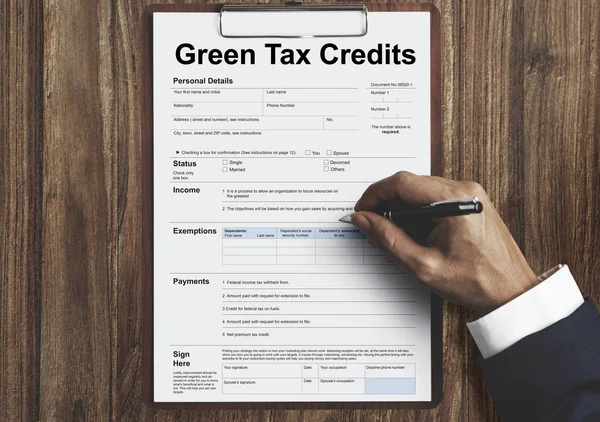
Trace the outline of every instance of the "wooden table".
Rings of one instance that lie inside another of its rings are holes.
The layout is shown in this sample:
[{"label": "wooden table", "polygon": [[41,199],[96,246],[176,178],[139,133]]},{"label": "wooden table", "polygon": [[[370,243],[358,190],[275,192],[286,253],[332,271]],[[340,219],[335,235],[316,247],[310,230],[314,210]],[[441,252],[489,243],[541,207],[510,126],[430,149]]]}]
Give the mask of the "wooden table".
[{"label": "wooden table", "polygon": [[[0,372],[0,420],[88,420],[351,421],[484,421],[497,419],[475,360],[477,351],[465,328],[469,312],[451,304],[445,306],[444,327],[445,394],[442,404],[433,411],[152,411],[140,401],[144,374],[141,369],[141,127],[141,13],[150,0],[107,1],[5,0],[0,7]],[[600,0],[492,1],[437,0],[442,19],[443,57],[443,163],[446,177],[478,180],[484,185],[535,271],[539,273],[559,263],[568,263],[584,294],[600,298]]]}]

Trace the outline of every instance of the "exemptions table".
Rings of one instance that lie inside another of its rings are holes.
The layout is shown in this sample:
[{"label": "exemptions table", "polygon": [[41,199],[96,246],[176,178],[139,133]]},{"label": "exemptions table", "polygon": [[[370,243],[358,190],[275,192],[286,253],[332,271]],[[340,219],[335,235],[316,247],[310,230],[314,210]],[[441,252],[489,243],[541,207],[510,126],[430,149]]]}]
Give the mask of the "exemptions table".
[{"label": "exemptions table", "polygon": [[223,228],[223,265],[258,265],[263,264],[274,265],[346,265],[350,264],[383,265],[393,264],[392,260],[380,249],[369,244],[365,236],[356,229],[339,227],[333,228],[321,227],[317,228],[307,227],[289,228]]}]

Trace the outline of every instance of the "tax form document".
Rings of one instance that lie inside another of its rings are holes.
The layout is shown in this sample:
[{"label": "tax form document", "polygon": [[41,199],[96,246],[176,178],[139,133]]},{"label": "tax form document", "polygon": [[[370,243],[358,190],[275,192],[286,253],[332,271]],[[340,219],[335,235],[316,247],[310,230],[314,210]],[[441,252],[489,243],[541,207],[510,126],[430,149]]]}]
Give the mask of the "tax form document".
[{"label": "tax form document", "polygon": [[[431,295],[352,226],[337,221],[349,212],[368,185],[401,170],[430,175],[431,161],[430,13],[418,12],[371,12],[366,36],[332,38],[223,38],[219,32],[219,13],[154,13],[153,18],[153,329],[154,401],[159,402],[352,402],[431,401]],[[260,13],[251,27],[261,28]],[[331,31],[336,31],[336,19],[331,19]]]}]

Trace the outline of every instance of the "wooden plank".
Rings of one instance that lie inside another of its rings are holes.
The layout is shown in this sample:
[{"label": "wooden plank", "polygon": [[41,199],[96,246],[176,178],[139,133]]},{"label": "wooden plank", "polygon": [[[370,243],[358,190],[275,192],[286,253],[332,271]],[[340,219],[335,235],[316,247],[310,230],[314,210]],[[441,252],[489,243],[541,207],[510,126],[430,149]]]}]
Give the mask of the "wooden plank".
[{"label": "wooden plank", "polygon": [[111,47],[106,41],[111,30],[108,3],[46,0],[44,12],[44,176],[42,333],[42,349],[40,391],[40,420],[112,420],[114,377],[113,365],[115,320],[112,285],[117,282],[114,269],[116,259],[116,198],[114,118],[111,106],[113,94],[108,83],[112,77],[110,63]]},{"label": "wooden plank", "polygon": [[117,336],[115,406],[115,420],[153,420],[155,411],[144,405],[142,397],[142,383],[145,376],[142,365],[142,342],[143,302],[141,227],[141,133],[142,41],[141,16],[146,4],[142,1],[121,1],[114,3],[114,33],[119,35],[112,38],[110,45],[113,68],[117,77],[113,78],[113,91],[118,99],[118,111],[115,122],[117,145],[117,175],[118,225],[117,300]]},{"label": "wooden plank", "polygon": [[42,181],[42,121],[41,92],[43,80],[42,43],[43,29],[42,8],[39,2],[10,0],[0,4],[0,403],[0,420],[37,420],[39,416],[39,404],[37,398],[39,391],[41,271],[42,263],[41,251]]},{"label": "wooden plank", "polygon": [[[459,110],[460,120],[460,132],[453,158],[453,177],[462,180],[475,180],[482,184],[519,245],[523,245],[524,200],[519,193],[523,191],[523,171],[525,164],[523,154],[523,102],[522,98],[523,82],[522,60],[523,2],[507,1],[500,2],[463,2],[461,9],[460,57]],[[487,421],[498,420],[480,370],[476,364],[478,352],[470,336],[465,335],[463,353],[466,367],[467,411],[467,421]],[[465,330],[467,320],[463,320],[460,329]]]},{"label": "wooden plank", "polygon": [[600,196],[598,175],[600,162],[600,1],[574,3],[566,1],[556,2],[551,9],[543,1],[536,1],[533,7],[527,9],[525,16],[525,111],[527,147],[525,151],[527,163],[525,199],[528,212],[526,223],[526,251],[536,272],[545,271],[560,263],[568,264],[584,295],[590,295],[600,304],[600,290],[598,286],[600,238]]},{"label": "wooden plank", "polygon": [[[461,33],[461,0],[456,0],[435,2],[441,16],[442,52],[442,158],[443,177],[457,178],[457,168],[454,164],[460,140],[460,74],[461,66],[459,45]],[[453,304],[445,303],[444,310],[443,352],[444,380],[443,400],[437,409],[426,411],[418,411],[416,421],[466,420],[466,404],[468,399],[465,386],[467,362],[454,356],[464,356],[466,338],[465,323],[468,315],[466,311]]]}]

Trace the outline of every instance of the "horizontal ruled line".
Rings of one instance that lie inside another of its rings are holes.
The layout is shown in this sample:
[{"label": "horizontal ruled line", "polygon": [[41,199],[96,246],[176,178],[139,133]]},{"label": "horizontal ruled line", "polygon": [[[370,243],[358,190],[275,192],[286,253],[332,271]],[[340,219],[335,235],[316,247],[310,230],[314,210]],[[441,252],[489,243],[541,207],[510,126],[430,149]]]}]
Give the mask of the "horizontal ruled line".
[{"label": "horizontal ruled line", "polygon": [[267,287],[247,288],[237,288],[231,287],[233,288],[222,288],[222,290],[337,290],[335,291],[342,290],[414,290],[414,287],[408,287],[400,288],[396,287],[390,288],[382,287],[384,288],[348,288],[344,287],[326,288],[308,288],[304,287],[294,288],[293,287],[287,288],[271,288]]},{"label": "horizontal ruled line", "polygon": [[270,90],[357,90],[360,88],[354,87],[309,87],[285,88],[276,87],[274,88],[270,87],[266,88],[262,87],[231,87],[209,86],[194,86],[190,87],[174,87],[169,89],[188,89],[219,90]]},{"label": "horizontal ruled line", "polygon": [[[177,275],[199,275],[203,274],[222,275],[228,275],[232,274],[239,275],[245,275],[249,274],[256,275],[302,275],[307,274],[338,275],[347,275],[347,272],[304,272],[306,273],[290,272],[287,273],[283,272],[276,272],[272,273],[260,272],[218,272],[172,272],[168,274]],[[392,274],[396,275],[399,274],[409,274],[405,272],[396,273],[366,272],[362,272],[360,273],[353,273],[351,274],[369,275]]]},{"label": "horizontal ruled line", "polygon": [[[308,181],[255,181],[239,180],[235,180],[235,183],[263,183],[267,184],[274,183],[299,184],[297,183],[306,184],[338,184],[342,183],[357,184],[369,184],[373,182],[369,181]],[[233,181],[230,180],[226,181],[208,181],[170,181],[170,183],[222,183],[229,184]]]},{"label": "horizontal ruled line", "polygon": [[374,156],[344,156],[322,155],[312,155],[308,156],[304,155],[290,156],[231,156],[233,157],[225,156],[208,156],[198,157],[186,155],[179,155],[177,156],[170,156],[171,159],[181,158],[190,159],[229,159],[233,160],[248,159],[315,159],[341,160],[356,159],[413,159],[417,157],[413,156],[388,156],[384,157]]},{"label": "horizontal ruled line", "polygon": [[321,128],[313,129],[304,129],[290,128],[274,129],[252,128],[199,128],[185,128],[183,129],[179,128],[177,129],[168,129],[171,131],[225,131],[233,130],[242,131],[248,131],[252,130],[257,131],[356,131],[359,129],[325,129]]},{"label": "horizontal ruled line", "polygon": [[284,200],[270,201],[252,200],[250,201],[244,200],[226,200],[220,202],[225,203],[356,203],[356,201],[296,201],[288,201]]},{"label": "horizontal ruled line", "polygon": [[274,314],[252,313],[238,313],[240,314],[223,313],[222,316],[415,316],[415,313],[388,313],[366,314],[355,314],[357,313],[349,314],[336,314],[338,313],[322,314],[309,313],[299,314]]},{"label": "horizontal ruled line", "polygon": [[259,114],[255,115],[233,115],[229,116],[209,115],[170,115],[170,117],[198,117],[209,118],[213,117],[232,118],[238,119],[239,118],[259,117],[276,118],[292,118],[315,117],[359,117],[359,115],[337,115],[331,114],[309,115],[268,115]]},{"label": "horizontal ruled line", "polygon": [[363,327],[347,326],[337,326],[321,327],[299,326],[269,326],[251,327],[247,326],[243,327],[221,326],[222,329],[293,329],[297,328],[314,329],[374,329],[378,328],[391,329],[413,329],[417,327],[413,326],[394,326],[390,327],[382,326],[367,326]]},{"label": "horizontal ruled line", "polygon": [[356,301],[329,301],[301,300],[297,301],[281,300],[271,301],[273,300],[265,300],[253,301],[239,300],[237,301],[220,301],[223,303],[309,303],[307,302],[314,303],[416,303],[416,301]]},{"label": "horizontal ruled line", "polygon": [[[331,345],[322,344],[314,345],[310,344],[302,345],[283,345],[261,344],[252,344],[248,346],[257,347],[370,347],[374,348],[381,347],[415,347],[415,344],[405,345],[400,345],[392,344],[388,345],[380,344],[375,345],[371,344],[361,345],[360,344],[346,345],[335,344]],[[221,347],[244,348],[249,347],[245,345],[227,344],[170,344],[169,347]],[[290,364],[286,363],[269,362],[264,364]],[[254,362],[251,364],[262,364],[259,362]]]},{"label": "horizontal ruled line", "polygon": [[171,103],[176,104],[262,104],[264,105],[274,103],[297,104],[358,104],[358,101],[300,101],[281,99],[282,100],[264,101],[171,101]]}]

